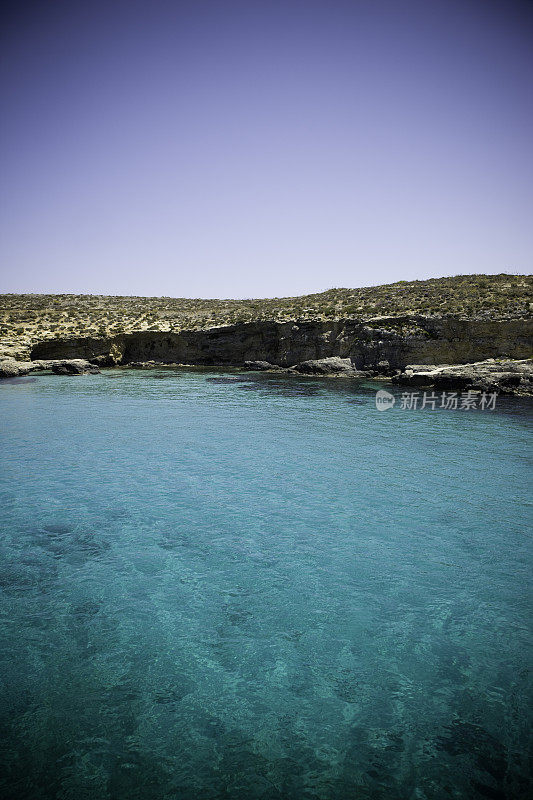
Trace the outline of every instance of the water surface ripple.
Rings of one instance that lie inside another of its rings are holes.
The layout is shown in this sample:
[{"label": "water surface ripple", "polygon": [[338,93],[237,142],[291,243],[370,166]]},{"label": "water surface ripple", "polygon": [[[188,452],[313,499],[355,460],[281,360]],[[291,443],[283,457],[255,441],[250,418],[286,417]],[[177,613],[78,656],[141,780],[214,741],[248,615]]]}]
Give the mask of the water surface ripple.
[{"label": "water surface ripple", "polygon": [[116,372],[86,377],[43,376],[0,386],[2,461],[0,484],[1,795],[19,799],[104,800],[331,799],[436,800],[488,798],[510,800],[528,797],[530,542],[530,402],[500,399],[495,412],[375,410],[375,384],[200,371]]}]

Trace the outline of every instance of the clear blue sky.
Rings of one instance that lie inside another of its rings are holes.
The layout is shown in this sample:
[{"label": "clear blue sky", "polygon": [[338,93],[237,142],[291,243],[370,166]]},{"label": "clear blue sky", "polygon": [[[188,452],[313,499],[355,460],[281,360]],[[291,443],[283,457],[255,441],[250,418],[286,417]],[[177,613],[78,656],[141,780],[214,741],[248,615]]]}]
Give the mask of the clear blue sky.
[{"label": "clear blue sky", "polygon": [[22,0],[9,6],[3,23],[1,70],[0,292],[69,292],[219,297],[276,296],[469,272],[532,272],[533,248],[533,3],[508,0],[394,0],[228,2],[211,0],[123,2],[108,0],[27,3]]}]

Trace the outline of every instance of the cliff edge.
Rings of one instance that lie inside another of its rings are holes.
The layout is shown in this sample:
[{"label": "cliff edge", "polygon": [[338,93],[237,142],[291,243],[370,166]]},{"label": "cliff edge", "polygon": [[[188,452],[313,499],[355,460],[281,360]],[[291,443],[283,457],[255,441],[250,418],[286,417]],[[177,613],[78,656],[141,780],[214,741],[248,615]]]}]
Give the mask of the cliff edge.
[{"label": "cliff edge", "polygon": [[83,358],[103,367],[146,361],[209,366],[242,366],[247,362],[263,362],[273,367],[294,368],[301,363],[336,358],[350,361],[354,370],[389,376],[401,374],[409,364],[427,366],[470,364],[490,359],[524,360],[533,357],[533,280],[531,276],[479,275],[400,283],[361,289],[337,289],[304,297],[261,300],[191,300],[164,298],[137,298],[64,295],[0,295],[0,360],[33,361]]}]

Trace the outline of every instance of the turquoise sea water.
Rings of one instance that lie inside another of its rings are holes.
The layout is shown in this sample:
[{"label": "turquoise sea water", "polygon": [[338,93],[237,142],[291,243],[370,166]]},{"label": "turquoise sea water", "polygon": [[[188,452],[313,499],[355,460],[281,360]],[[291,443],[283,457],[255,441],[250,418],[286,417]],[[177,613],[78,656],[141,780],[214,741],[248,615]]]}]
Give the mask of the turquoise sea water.
[{"label": "turquoise sea water", "polygon": [[500,398],[495,412],[375,410],[375,384],[243,374],[238,381],[221,372],[112,372],[80,378],[43,376],[0,384],[2,456],[0,492],[0,655],[1,797],[20,799],[103,800],[218,798],[356,799],[527,798],[530,679],[531,472],[528,455],[531,403]]}]

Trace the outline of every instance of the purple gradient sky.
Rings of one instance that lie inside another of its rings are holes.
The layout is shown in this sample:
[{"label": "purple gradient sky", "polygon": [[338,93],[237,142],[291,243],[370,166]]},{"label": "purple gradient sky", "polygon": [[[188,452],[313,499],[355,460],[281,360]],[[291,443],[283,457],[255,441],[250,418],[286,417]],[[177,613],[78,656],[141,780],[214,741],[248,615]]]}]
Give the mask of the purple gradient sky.
[{"label": "purple gradient sky", "polygon": [[13,4],[4,23],[0,80],[1,101],[0,290],[12,292],[67,292],[218,297],[277,296],[469,272],[532,272],[533,248],[533,3],[504,0],[388,0],[248,2],[74,1]]}]

